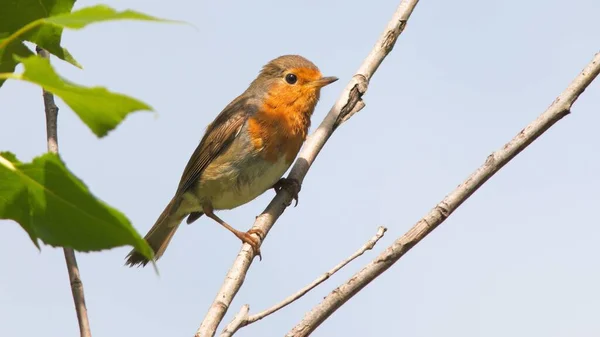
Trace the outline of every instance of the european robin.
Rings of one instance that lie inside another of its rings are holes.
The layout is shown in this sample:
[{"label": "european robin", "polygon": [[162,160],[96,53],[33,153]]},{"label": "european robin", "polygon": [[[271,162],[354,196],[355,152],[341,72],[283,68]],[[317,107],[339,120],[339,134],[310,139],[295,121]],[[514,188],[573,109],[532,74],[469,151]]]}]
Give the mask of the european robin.
[{"label": "european robin", "polygon": [[[251,245],[255,254],[260,256],[259,241],[252,234],[264,239],[264,233],[254,230],[243,232],[237,230],[216,215],[215,210],[232,209],[249,202],[271,188],[278,189],[296,184],[296,194],[299,187],[296,182],[281,178],[291,165],[306,138],[312,114],[319,99],[321,88],[336,81],[337,77],[323,77],[318,68],[310,61],[303,57],[295,55],[285,55],[274,59],[264,66],[257,77],[244,92],[230,103],[208,126],[204,135],[185,168],[174,196],[145,237],[154,252],[156,260],[161,257],[183,219],[189,224],[196,220],[204,214],[227,229],[244,242]],[[130,251],[125,264],[144,266],[150,261],[136,251]]]}]

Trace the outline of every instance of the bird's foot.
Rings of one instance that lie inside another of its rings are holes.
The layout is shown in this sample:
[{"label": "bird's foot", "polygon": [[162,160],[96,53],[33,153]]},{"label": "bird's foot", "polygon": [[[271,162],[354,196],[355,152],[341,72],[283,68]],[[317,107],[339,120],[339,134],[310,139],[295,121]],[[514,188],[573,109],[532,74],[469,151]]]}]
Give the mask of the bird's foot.
[{"label": "bird's foot", "polygon": [[[249,244],[252,248],[254,252],[255,255],[259,257],[259,260],[263,260],[262,259],[260,248],[260,245],[265,236],[264,232],[262,230],[258,229],[250,229],[249,231],[245,232],[241,232],[241,235],[239,237],[243,242]],[[259,238],[260,239],[256,239],[252,234],[256,234]]]},{"label": "bird's foot", "polygon": [[[281,178],[278,182],[274,184],[273,188],[277,194],[281,189],[285,189],[292,197],[295,202],[294,208],[298,203],[298,197],[301,187],[301,186],[298,180],[293,178]],[[291,203],[287,205],[288,207]]]}]

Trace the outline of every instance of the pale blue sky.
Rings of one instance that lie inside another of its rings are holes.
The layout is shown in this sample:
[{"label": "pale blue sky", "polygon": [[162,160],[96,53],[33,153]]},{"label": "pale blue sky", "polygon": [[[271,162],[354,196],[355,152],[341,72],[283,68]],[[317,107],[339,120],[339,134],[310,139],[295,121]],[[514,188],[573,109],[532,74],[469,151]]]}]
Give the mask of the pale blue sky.
[{"label": "pale blue sky", "polygon": [[[384,224],[389,230],[376,248],[299,301],[272,316],[239,331],[236,336],[282,336],[300,320],[304,313],[402,234],[485,160],[487,155],[504,144],[545,109],[591,59],[600,46],[598,0],[546,1],[420,1],[397,45],[376,74],[365,97],[366,107],[333,135],[305,179],[298,208],[288,208],[262,247],[263,262],[255,262],[225,321],[247,302],[253,312],[266,308],[300,288],[356,250]],[[571,113],[497,174],[440,227],[388,271],[341,308],[315,332],[313,336],[596,336],[600,333],[599,223],[595,216],[599,208],[600,81],[595,83],[579,98]],[[56,68],[70,80],[87,85],[103,85],[146,101],[156,109],[158,118],[146,112],[133,115],[105,139],[97,139],[60,100],[59,150],[67,164],[100,198],[123,211],[144,235],[173,194],[182,170],[208,124],[228,102],[244,90],[265,62],[282,54],[299,53],[316,63],[325,75],[340,77],[340,81],[324,89],[312,125],[318,124],[374,44],[399,1],[162,1],[113,0],[104,2],[118,9],[132,8],[157,16],[191,22],[194,26],[123,22],[94,25],[82,31],[66,31],[63,42],[85,68],[84,72],[55,59]],[[239,241],[215,223],[204,218],[190,226],[182,226],[159,264],[160,278],[150,269],[132,269],[122,266],[129,247],[78,256],[94,336],[191,336],[195,332],[240,247]],[[39,253],[16,223],[1,221],[0,336],[78,336],[78,331],[62,251],[45,245]],[[46,151],[42,98],[38,87],[12,81],[0,89],[0,149],[13,151],[24,161]],[[247,229],[275,194],[268,192],[253,202],[219,215],[238,229]],[[79,1],[76,8],[97,2]]]}]

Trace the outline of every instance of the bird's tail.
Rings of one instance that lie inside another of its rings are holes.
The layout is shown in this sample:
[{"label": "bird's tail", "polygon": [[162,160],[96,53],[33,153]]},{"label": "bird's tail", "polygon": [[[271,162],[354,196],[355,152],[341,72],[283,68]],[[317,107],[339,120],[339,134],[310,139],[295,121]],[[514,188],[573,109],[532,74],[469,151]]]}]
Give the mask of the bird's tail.
[{"label": "bird's tail", "polygon": [[[156,261],[162,256],[183,218],[184,217],[177,217],[175,213],[171,209],[174,203],[174,199],[172,199],[161,214],[153,226],[144,238],[154,251],[155,259]],[[127,257],[126,265],[133,266],[138,265],[145,266],[149,261],[145,256],[134,250],[132,250]]]}]

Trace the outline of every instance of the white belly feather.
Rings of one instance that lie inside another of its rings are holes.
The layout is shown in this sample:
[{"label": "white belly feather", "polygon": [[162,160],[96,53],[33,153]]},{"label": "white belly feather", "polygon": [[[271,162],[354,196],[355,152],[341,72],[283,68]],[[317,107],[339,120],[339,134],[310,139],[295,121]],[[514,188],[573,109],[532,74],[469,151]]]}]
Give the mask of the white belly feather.
[{"label": "white belly feather", "polygon": [[[225,153],[214,159],[205,169],[199,182],[194,189],[184,194],[178,213],[183,215],[192,212],[201,212],[203,203],[211,203],[214,210],[225,209],[231,209],[249,202],[271,188],[283,175],[292,163],[286,163],[283,153],[275,163],[265,160],[261,154],[261,149],[254,149],[248,137],[239,136],[230,146]],[[247,153],[240,158],[239,153]]]},{"label": "white belly feather", "polygon": [[284,158],[280,158],[276,163],[272,163],[260,160],[252,162],[249,166],[239,172],[240,176],[238,179],[225,179],[221,184],[222,192],[217,195],[213,195],[211,199],[214,209],[231,209],[244,204],[254,199],[273,186],[283,175],[289,167]]}]

